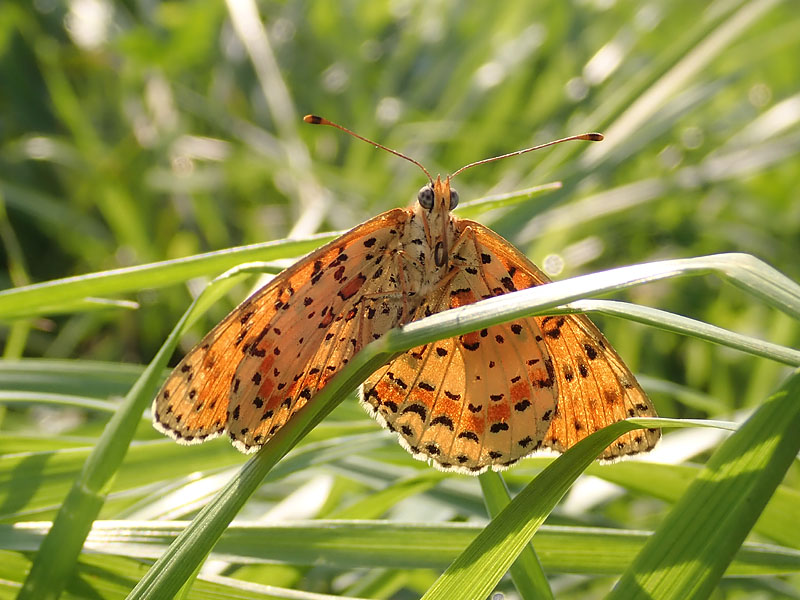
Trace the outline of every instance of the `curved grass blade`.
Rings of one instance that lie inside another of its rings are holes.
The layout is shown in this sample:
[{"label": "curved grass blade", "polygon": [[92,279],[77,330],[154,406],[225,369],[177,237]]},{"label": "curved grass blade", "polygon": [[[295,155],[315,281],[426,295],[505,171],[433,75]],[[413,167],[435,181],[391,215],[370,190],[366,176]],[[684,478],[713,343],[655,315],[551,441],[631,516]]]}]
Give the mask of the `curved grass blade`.
[{"label": "curved grass blade", "polygon": [[[532,600],[536,599],[545,600],[554,598],[553,593],[532,543],[528,543],[522,550],[514,563],[510,566],[510,572],[514,585],[521,597],[526,600]],[[491,518],[495,517],[511,502],[511,496],[501,474],[493,471],[489,471],[479,476],[480,482],[488,512]]]},{"label": "curved grass blade", "polygon": [[74,482],[48,534],[35,558],[18,598],[22,600],[44,600],[58,597],[73,572],[87,535],[105,500],[110,484],[126,454],[145,407],[150,403],[162,376],[163,370],[185,326],[198,312],[198,307],[206,306],[220,295],[241,277],[237,268],[222,276],[190,306],[154,358],[131,389],[120,407],[106,425],[99,441],[88,457],[79,476]]},{"label": "curved grass blade", "polygon": [[16,318],[40,314],[42,308],[62,304],[77,303],[75,308],[82,308],[81,304],[87,298],[162,287],[191,279],[195,277],[213,275],[251,261],[267,261],[298,256],[307,253],[344,232],[332,232],[307,237],[301,240],[286,239],[238,247],[181,258],[131,267],[127,267],[60,279],[0,291],[0,318]]},{"label": "curved grass blade", "polygon": [[796,371],[713,455],[619,581],[609,598],[704,598],[709,597],[780,482],[800,449],[800,371]]},{"label": "curved grass blade", "polygon": [[736,333],[707,323],[658,309],[624,302],[605,300],[580,300],[564,307],[563,313],[597,313],[619,317],[653,326],[660,329],[686,335],[739,350],[753,355],[771,359],[796,367],[800,365],[800,351],[745,335]]}]

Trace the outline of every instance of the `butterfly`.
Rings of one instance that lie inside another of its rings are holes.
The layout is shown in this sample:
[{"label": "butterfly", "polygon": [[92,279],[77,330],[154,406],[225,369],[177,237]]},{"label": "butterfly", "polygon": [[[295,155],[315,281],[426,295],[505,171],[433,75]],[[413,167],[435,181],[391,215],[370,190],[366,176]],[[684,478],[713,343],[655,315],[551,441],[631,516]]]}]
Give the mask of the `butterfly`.
[{"label": "butterfly", "polygon": [[[448,309],[550,282],[549,278],[507,240],[477,222],[456,217],[451,213],[460,199],[450,180],[466,168],[547,146],[555,142],[472,163],[445,178],[433,178],[420,163],[318,116],[308,115],[305,122],[332,126],[417,164],[429,178],[412,207],[392,209],[361,224],[298,261],[244,301],[202,339],[174,368],[152,404],[154,427],[183,444],[199,443],[227,433],[235,447],[246,454],[258,450],[331,380],[361,348],[396,327]],[[596,430],[627,417],[656,417],[652,403],[625,364],[588,317],[578,314],[522,318],[409,350],[373,373],[360,387],[360,401],[370,415],[399,438],[401,445],[416,457],[442,470],[473,474],[505,468],[539,450],[564,451]],[[611,459],[651,449],[661,436],[657,428],[622,434],[599,458]],[[600,134],[585,134],[568,139],[599,140]]]}]

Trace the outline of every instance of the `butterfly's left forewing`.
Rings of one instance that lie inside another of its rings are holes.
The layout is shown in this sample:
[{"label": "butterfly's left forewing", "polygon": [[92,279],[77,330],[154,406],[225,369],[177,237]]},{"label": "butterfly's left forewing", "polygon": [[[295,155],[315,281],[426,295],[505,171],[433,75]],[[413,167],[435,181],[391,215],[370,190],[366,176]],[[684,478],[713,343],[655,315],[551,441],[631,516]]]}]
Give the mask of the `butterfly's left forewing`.
[{"label": "butterfly's left forewing", "polygon": [[183,443],[198,443],[227,430],[237,448],[245,452],[257,449],[341,369],[362,346],[397,325],[404,317],[402,265],[397,259],[397,241],[409,215],[407,210],[395,209],[364,223],[295,264],[241,304],[204,338],[176,367],[153,402],[155,427]]}]

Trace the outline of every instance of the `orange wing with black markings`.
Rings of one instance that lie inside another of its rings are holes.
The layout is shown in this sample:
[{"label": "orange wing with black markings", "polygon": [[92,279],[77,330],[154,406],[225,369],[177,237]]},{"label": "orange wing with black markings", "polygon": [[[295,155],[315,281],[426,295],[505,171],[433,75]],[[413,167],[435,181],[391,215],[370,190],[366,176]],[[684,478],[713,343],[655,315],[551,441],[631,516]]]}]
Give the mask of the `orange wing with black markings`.
[{"label": "orange wing with black markings", "polygon": [[[430,461],[440,469],[472,473],[504,468],[543,447],[562,452],[599,428],[631,416],[655,416],[655,410],[637,382],[596,327],[584,314],[521,319],[411,350],[373,374],[362,387],[362,401],[369,412],[398,435],[402,444],[417,458]],[[548,282],[548,278],[503,238],[474,221],[455,220],[460,242],[453,250],[453,273],[418,311],[418,317]],[[606,459],[647,450],[659,439],[658,429],[625,433],[601,455]]]},{"label": "orange wing with black markings", "polygon": [[409,210],[395,209],[364,223],[286,270],[232,311],[178,364],[153,402],[154,423],[158,429],[182,443],[199,443],[227,431],[236,447],[245,452],[255,451],[342,368],[361,347],[409,317],[402,298],[402,262],[397,259],[400,235],[409,217]]}]

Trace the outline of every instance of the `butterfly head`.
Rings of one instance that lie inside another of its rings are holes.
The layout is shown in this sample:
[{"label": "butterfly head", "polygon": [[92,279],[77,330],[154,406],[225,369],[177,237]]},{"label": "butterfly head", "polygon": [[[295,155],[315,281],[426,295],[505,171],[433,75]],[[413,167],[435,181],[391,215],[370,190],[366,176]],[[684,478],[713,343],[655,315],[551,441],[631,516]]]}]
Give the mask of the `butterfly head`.
[{"label": "butterfly head", "polygon": [[417,197],[417,201],[421,209],[427,210],[429,213],[441,211],[446,213],[454,209],[458,204],[459,196],[456,190],[450,187],[450,178],[448,177],[443,181],[438,176],[436,181],[425,185],[419,191]]},{"label": "butterfly head", "polygon": [[447,264],[447,258],[453,243],[453,232],[450,211],[457,206],[459,198],[456,190],[450,187],[450,178],[437,177],[437,179],[424,186],[419,190],[413,210],[416,218],[423,226],[428,245],[433,251],[433,256],[436,267],[441,268]]}]

